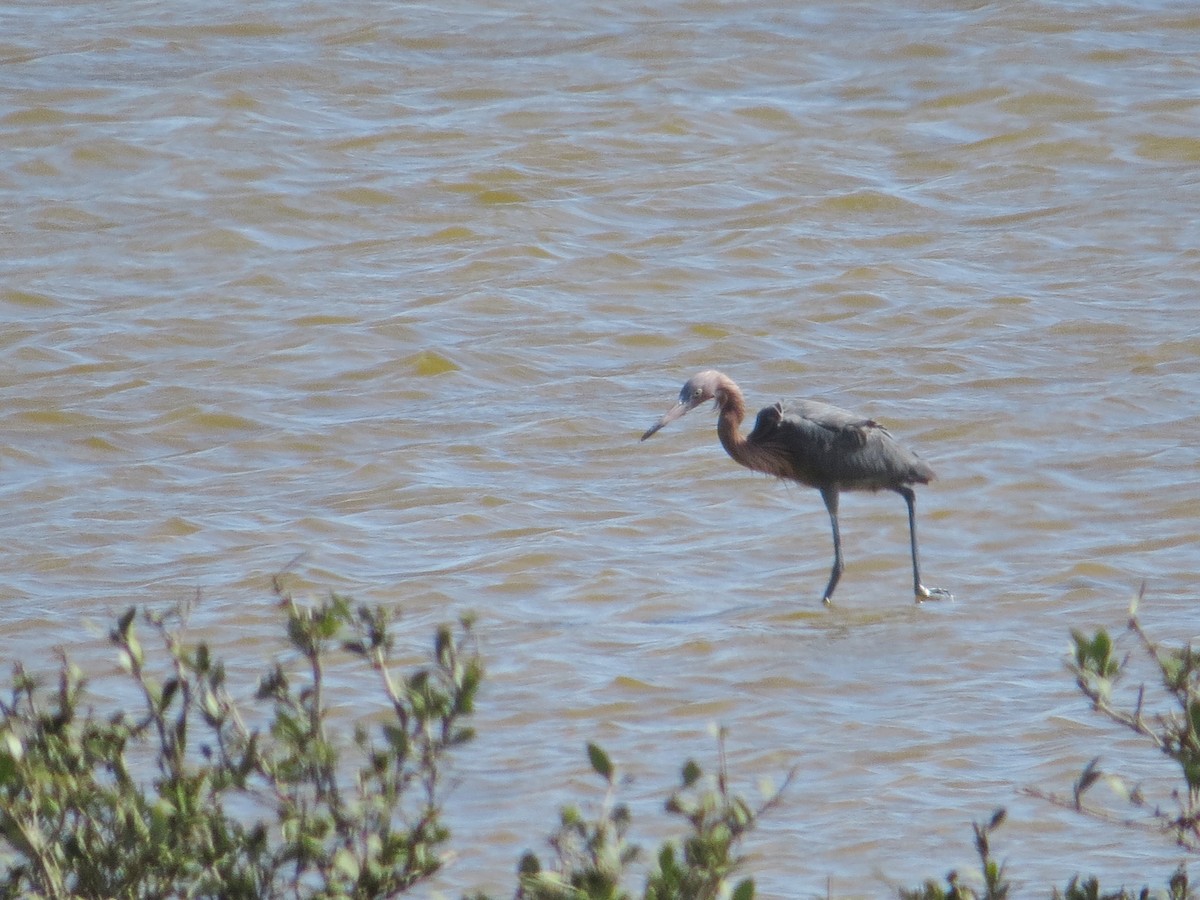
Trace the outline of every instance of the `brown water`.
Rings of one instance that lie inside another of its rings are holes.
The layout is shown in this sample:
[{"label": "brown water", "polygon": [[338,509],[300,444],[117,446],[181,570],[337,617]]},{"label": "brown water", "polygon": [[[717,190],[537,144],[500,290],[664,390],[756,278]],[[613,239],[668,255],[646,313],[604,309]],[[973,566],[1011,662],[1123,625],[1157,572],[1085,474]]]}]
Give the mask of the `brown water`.
[{"label": "brown water", "polygon": [[[1200,415],[1200,16],[1192,3],[719,4],[258,3],[179,3],[31,4],[7,10],[0,42],[1,427],[0,653],[36,663],[62,642],[100,666],[108,652],[79,628],[135,602],[161,605],[202,593],[197,623],[247,674],[276,643],[269,578],[301,553],[288,583],[303,596],[335,589],[367,601],[400,603],[422,644],[434,623],[474,609],[491,674],[451,808],[457,858],[435,885],[444,897],[483,887],[507,895],[520,850],[540,847],[561,802],[593,795],[582,744],[597,739],[636,778],[628,790],[646,844],[668,830],[659,805],[686,756],[713,761],[712,722],[730,727],[730,759],[742,790],[799,765],[798,781],[748,846],[763,897],[873,896],[971,862],[969,823],[1006,804],[1012,817],[997,841],[1022,894],[1044,895],[1078,869],[1117,884],[1163,883],[1180,856],[1169,844],[1102,827],[1017,793],[1029,784],[1062,791],[1093,752],[1151,778],[1167,772],[1150,753],[1094,723],[1061,667],[1070,626],[1120,625],[1130,594],[1147,582],[1146,622],[1176,640],[1200,632]],[[788,395],[824,398],[882,420],[940,472],[919,498],[926,582],[953,590],[953,604],[912,604],[903,503],[896,496],[849,495],[841,506],[847,568],[832,611],[818,605],[831,557],[827,517],[815,492],[750,475],[726,458],[701,410],[642,445],[636,439],[696,369],[719,367],[742,383],[752,409]]]}]

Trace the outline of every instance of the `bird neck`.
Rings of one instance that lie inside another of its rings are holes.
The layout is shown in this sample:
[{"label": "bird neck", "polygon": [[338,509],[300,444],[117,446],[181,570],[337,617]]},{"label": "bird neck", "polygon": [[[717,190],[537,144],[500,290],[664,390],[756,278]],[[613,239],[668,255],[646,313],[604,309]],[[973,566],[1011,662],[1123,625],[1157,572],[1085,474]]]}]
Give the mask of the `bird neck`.
[{"label": "bird neck", "polygon": [[736,384],[726,379],[716,391],[716,398],[720,410],[717,427],[719,440],[726,451],[734,460],[743,465],[749,465],[747,457],[747,442],[740,431],[740,426],[745,417],[745,409],[744,400]]}]

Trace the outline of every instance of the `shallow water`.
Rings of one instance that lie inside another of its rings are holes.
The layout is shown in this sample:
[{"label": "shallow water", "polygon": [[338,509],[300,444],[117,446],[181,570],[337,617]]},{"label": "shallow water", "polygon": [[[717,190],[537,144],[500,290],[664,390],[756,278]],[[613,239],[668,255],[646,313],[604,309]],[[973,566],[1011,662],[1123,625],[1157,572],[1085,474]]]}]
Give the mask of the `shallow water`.
[{"label": "shallow water", "polygon": [[[276,639],[270,577],[288,566],[291,590],[401,604],[419,642],[435,623],[475,610],[489,670],[475,744],[461,753],[451,815],[457,856],[433,889],[510,893],[519,851],[540,847],[561,803],[593,794],[582,744],[597,739],[635,778],[628,789],[647,845],[668,830],[659,805],[687,755],[712,768],[712,722],[728,726],[730,763],[744,790],[798,765],[798,781],[748,844],[762,897],[873,896],[971,863],[970,823],[1007,804],[1011,819],[996,839],[1022,894],[1092,871],[1110,885],[1162,884],[1180,857],[1170,845],[1098,826],[1018,793],[1029,784],[1062,791],[1094,753],[1152,779],[1166,768],[1092,718],[1061,667],[1070,627],[1121,626],[1129,598],[1145,581],[1147,624],[1176,640],[1197,634],[1200,281],[1200,19],[1189,3],[1105,4],[716,4],[267,3],[217,9],[180,3],[34,5],[9,11],[0,45],[0,235],[2,554],[0,652],[34,662],[61,643],[101,667],[108,652],[78,627],[136,602],[163,605],[200,594],[197,625],[249,672]],[[725,457],[703,410],[638,443],[692,372],[713,366],[739,380],[752,409],[785,396],[821,397],[880,420],[932,463],[940,479],[918,493],[925,578],[955,593],[953,604],[912,604],[903,503],[895,496],[846,495],[841,506],[847,569],[831,611],[818,604],[832,553],[818,494],[750,474]]]}]

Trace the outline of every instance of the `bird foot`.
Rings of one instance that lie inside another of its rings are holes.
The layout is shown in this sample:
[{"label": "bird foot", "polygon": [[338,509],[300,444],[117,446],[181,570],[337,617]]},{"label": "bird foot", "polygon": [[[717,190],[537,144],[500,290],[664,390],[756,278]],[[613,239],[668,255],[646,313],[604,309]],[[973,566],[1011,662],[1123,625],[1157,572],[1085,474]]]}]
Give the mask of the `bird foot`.
[{"label": "bird foot", "polygon": [[918,584],[916,590],[916,600],[919,604],[925,600],[938,600],[953,601],[953,595],[950,591],[939,588],[926,588],[925,586]]}]

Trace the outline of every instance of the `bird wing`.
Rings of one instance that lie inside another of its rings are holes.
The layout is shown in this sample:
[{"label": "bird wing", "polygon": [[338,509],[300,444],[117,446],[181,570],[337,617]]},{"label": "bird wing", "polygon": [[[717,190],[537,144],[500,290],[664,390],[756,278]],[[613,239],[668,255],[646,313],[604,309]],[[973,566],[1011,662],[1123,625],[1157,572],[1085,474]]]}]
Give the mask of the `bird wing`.
[{"label": "bird wing", "polygon": [[873,420],[833,405],[818,401],[802,400],[785,405],[779,404],[785,417],[789,419],[801,419],[834,433],[839,433],[849,430],[860,431],[870,428],[883,429],[880,425]]},{"label": "bird wing", "polygon": [[778,403],[761,410],[748,440],[760,448],[764,458],[773,459],[772,472],[817,487],[835,484],[844,489],[880,489],[908,483],[924,483],[934,476],[931,469],[914,453],[897,443],[887,430],[871,419],[820,401],[804,400],[786,404]]}]

